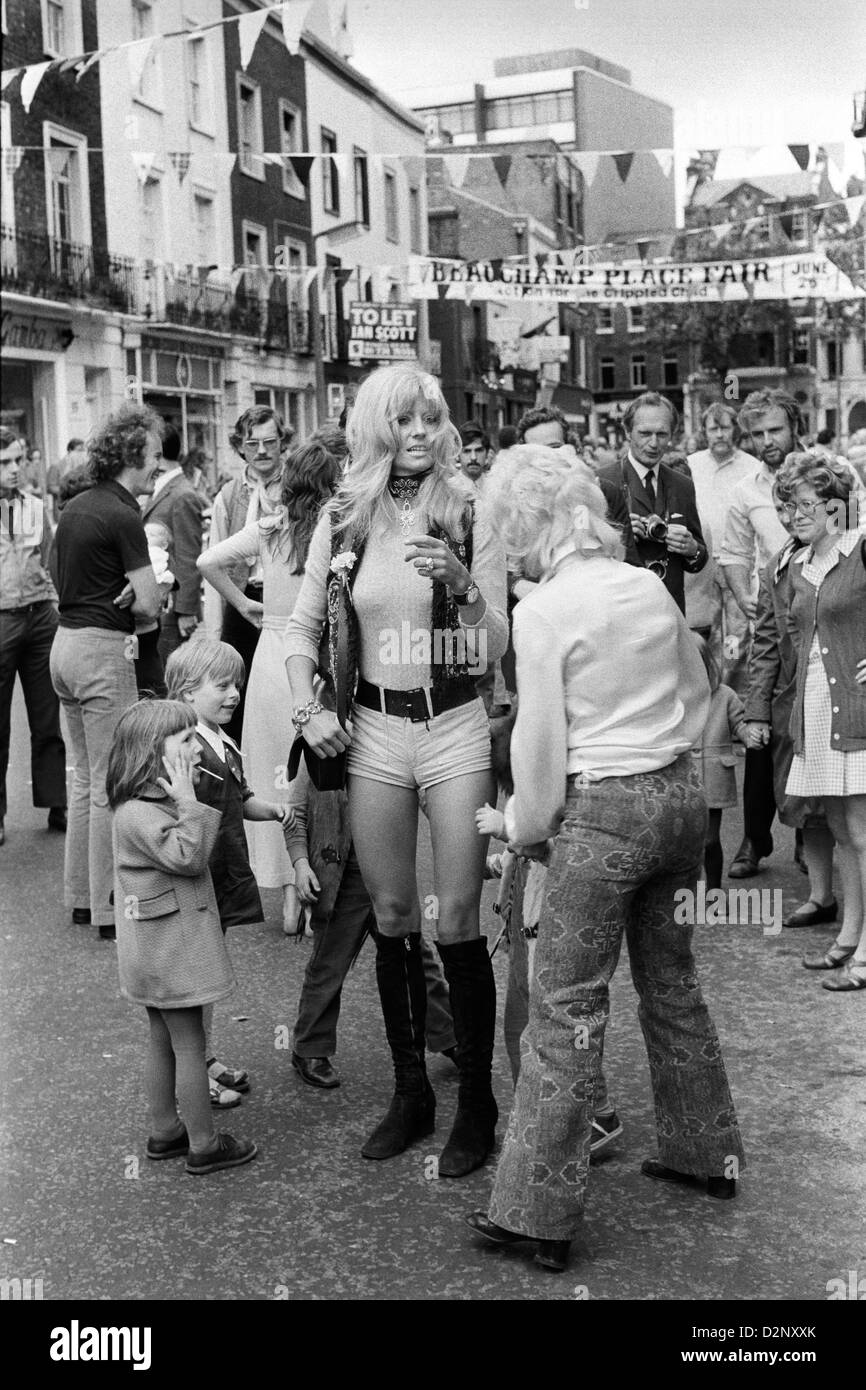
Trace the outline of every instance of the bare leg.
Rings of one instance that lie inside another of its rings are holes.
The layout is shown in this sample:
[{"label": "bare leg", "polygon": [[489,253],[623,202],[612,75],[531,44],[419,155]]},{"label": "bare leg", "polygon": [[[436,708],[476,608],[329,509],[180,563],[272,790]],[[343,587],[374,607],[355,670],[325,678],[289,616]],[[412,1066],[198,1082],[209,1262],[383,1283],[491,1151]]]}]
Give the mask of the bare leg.
[{"label": "bare leg", "polygon": [[437,938],[443,945],[478,937],[480,901],[488,838],[478,834],[474,822],[475,811],[487,802],[495,800],[495,787],[492,772],[482,771],[451,779],[427,790],[427,813],[430,822],[434,865],[434,887],[438,903]]},{"label": "bare leg", "polygon": [[383,783],[353,774],[349,780],[349,808],[352,837],[360,869],[372,901],[378,929],[385,936],[402,936],[420,931],[420,911],[415,867],[416,855],[418,802],[416,790]]},{"label": "bare leg", "polygon": [[810,887],[809,900],[821,906],[829,906],[833,899],[833,854],[835,846],[835,840],[829,828],[824,826],[806,826],[803,830],[803,853],[808,870]]}]

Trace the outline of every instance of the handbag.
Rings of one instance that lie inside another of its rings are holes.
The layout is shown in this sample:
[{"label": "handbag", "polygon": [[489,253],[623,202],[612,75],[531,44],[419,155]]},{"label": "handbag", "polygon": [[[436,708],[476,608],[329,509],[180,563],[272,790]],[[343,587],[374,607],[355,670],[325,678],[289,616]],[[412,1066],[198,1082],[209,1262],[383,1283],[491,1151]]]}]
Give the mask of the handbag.
[{"label": "handbag", "polygon": [[294,780],[297,775],[303,753],[308,774],[313,785],[319,791],[336,791],[345,789],[347,778],[347,756],[345,752],[325,758],[319,758],[306,742],[303,735],[299,734],[292,745],[287,766],[287,776],[289,781]]}]

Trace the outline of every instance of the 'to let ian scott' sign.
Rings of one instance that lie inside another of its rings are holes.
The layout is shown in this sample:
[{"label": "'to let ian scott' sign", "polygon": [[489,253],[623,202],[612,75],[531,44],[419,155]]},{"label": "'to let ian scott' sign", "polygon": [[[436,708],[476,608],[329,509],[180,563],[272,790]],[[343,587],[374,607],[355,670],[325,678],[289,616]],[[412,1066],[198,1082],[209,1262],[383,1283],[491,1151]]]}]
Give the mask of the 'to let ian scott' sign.
[{"label": "'to let ian scott' sign", "polygon": [[391,362],[416,358],[418,309],[406,304],[354,302],[350,304],[350,334],[348,348],[350,360],[367,360]]}]

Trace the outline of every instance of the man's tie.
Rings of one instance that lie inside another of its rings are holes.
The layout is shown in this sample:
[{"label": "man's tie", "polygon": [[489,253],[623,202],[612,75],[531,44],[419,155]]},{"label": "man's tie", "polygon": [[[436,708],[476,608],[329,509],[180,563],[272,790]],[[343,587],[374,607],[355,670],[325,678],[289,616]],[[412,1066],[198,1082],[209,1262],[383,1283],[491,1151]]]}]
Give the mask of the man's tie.
[{"label": "man's tie", "polygon": [[654,510],[656,504],[655,477],[653,469],[649,469],[646,473],[644,483],[645,489],[650,499],[651,504]]}]

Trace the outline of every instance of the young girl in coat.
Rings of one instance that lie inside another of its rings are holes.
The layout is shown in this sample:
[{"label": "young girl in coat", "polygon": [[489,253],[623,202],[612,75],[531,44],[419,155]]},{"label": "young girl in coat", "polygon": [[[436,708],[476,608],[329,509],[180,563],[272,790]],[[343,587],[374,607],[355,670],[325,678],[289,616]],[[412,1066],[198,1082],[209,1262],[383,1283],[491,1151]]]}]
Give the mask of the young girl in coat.
[{"label": "young girl in coat", "polygon": [[[222,929],[261,921],[264,915],[256,881],[251,870],[244,821],[278,821],[286,833],[294,827],[294,815],[290,805],[266,801],[256,796],[245,780],[240,748],[222,729],[231,719],[238,704],[245,673],[243,660],[231,645],[211,638],[182,643],[170,656],[165,668],[169,698],[183,702],[193,713],[200,771],[196,792],[198,801],[221,811],[220,829],[209,860]],[[224,1109],[241,1104],[241,1093],[249,1091],[250,1079],[247,1070],[229,1067],[217,1058],[212,1041],[212,1005],[203,1011],[212,1105]]]},{"label": "young girl in coat", "polygon": [[147,1008],[150,1030],[147,1073],[152,1129],[146,1148],[148,1158],[159,1160],[186,1155],[186,1171],[197,1176],[249,1163],[258,1150],[252,1141],[213,1131],[202,1009],[230,992],[235,981],[225,948],[208,861],[219,834],[222,817],[218,811],[197,801],[195,791],[199,760],[193,711],[178,701],[140,701],[125,712],[117,725],[106,777],[108,799],[113,811],[114,897],[120,983],[123,996]]},{"label": "young girl in coat", "polygon": [[720,837],[722,809],[738,804],[735,772],[736,758],[732,740],[744,741],[745,727],[745,707],[735,691],[721,682],[721,673],[705,639],[693,634],[709,679],[712,696],[709,714],[700,745],[694,749],[694,755],[700,762],[709,817],[704,856],[706,889],[720,889],[723,865],[723,854]]}]

